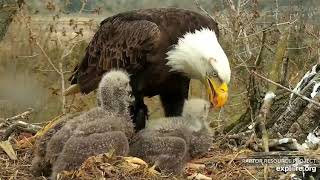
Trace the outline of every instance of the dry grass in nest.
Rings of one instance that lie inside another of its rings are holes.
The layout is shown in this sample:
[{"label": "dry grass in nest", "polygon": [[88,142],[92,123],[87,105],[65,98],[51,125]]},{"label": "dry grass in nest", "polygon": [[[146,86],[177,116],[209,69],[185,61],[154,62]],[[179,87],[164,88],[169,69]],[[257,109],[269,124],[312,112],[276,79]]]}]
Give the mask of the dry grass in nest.
[{"label": "dry grass in nest", "polygon": [[[236,151],[219,147],[219,142],[213,146],[211,150],[203,156],[193,159],[190,163],[201,165],[197,168],[188,166],[182,176],[170,176],[159,173],[159,174],[150,171],[150,165],[143,162],[136,161],[132,162],[129,157],[116,156],[111,153],[102,154],[88,158],[78,170],[69,172],[65,171],[58,175],[60,180],[66,180],[75,179],[79,180],[102,179],[177,179],[207,179],[209,178],[223,180],[234,180],[259,179],[263,178],[263,167],[247,166],[240,160],[244,158],[249,157],[253,152],[249,150],[240,150]],[[47,179],[43,177],[34,178],[30,171],[31,162],[33,157],[33,151],[32,147],[24,149],[20,149],[15,144],[14,147],[17,151],[18,160],[11,160],[4,152],[0,150],[0,179],[11,179],[28,180]],[[279,179],[281,173],[275,172],[270,167],[268,177],[274,179]]]},{"label": "dry grass in nest", "polygon": [[105,179],[103,178],[110,179],[164,179],[162,178],[171,179],[175,177],[164,176],[155,172],[151,172],[150,167],[143,161],[137,158],[132,158],[137,164],[130,161],[132,157],[113,156],[112,153],[106,153],[102,154],[88,158],[77,171],[68,171],[70,172],[65,171],[59,174],[57,179],[64,180],[75,179],[79,180],[96,179]]},{"label": "dry grass in nest", "polygon": [[204,164],[205,168],[199,171],[199,170],[195,171],[191,169],[187,169],[186,171],[188,174],[195,173],[200,173],[212,178],[213,179],[218,179],[222,180],[224,179],[229,180],[252,179],[252,177],[251,173],[247,171],[245,166],[241,163],[242,162],[235,159],[245,155],[251,151],[243,151],[235,152],[228,150],[224,150],[217,148],[213,148],[204,156],[200,158],[194,159],[190,162],[198,164]]},{"label": "dry grass in nest", "polygon": [[0,180],[5,179],[3,180],[10,179],[24,180],[39,179],[44,179],[42,178],[36,178],[31,174],[30,170],[32,158],[33,158],[32,149],[28,148],[30,149],[23,149],[17,150],[17,155],[18,159],[16,160],[11,160],[6,153],[1,150],[0,151]]},{"label": "dry grass in nest", "polygon": [[203,157],[192,160],[191,163],[200,164],[206,165],[204,166],[206,167],[193,169],[192,167],[187,167],[183,175],[181,176],[169,176],[158,174],[153,174],[148,171],[150,167],[146,164],[142,165],[133,164],[126,161],[126,157],[114,156],[107,154],[103,154],[96,156],[91,157],[85,161],[79,170],[70,172],[63,172],[60,176],[60,180],[73,179],[85,180],[88,179],[101,179],[105,178],[110,179],[191,179],[192,175],[202,175],[200,177],[205,178],[220,179],[236,180],[243,179],[253,179],[252,173],[238,161],[235,161],[235,159],[242,155],[249,153],[251,151],[230,152],[232,151],[223,151],[219,149],[214,149],[209,152]]},{"label": "dry grass in nest", "polygon": [[[72,179],[86,180],[91,179],[100,179],[104,178],[111,179],[185,179],[189,176],[195,173],[200,173],[214,179],[248,179],[250,176],[242,166],[236,162],[228,164],[237,153],[218,151],[215,150],[211,151],[204,156],[193,160],[192,163],[201,163],[205,164],[205,168],[198,169],[186,168],[185,172],[183,176],[171,176],[160,174],[151,173],[149,165],[141,163],[141,164],[132,163],[127,161],[127,157],[115,156],[111,155],[110,153],[102,154],[88,158],[77,171],[64,172],[59,175],[59,179],[67,180]],[[24,149],[17,150],[18,160],[14,161],[9,159],[9,157],[2,151],[0,151],[0,177],[3,179],[12,179],[31,180],[36,179],[31,173],[30,170],[31,163],[33,156],[32,152],[33,152],[32,148]],[[43,177],[39,177],[38,179],[46,179]]]}]

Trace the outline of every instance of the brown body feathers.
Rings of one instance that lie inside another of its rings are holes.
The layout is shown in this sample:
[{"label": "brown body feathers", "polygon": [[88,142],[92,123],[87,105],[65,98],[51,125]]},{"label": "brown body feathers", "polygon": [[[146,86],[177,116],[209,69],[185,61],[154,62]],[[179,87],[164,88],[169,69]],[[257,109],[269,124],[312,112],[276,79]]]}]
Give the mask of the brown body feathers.
[{"label": "brown body feathers", "polygon": [[71,84],[75,84],[79,85],[81,92],[86,94],[97,88],[99,82],[103,73],[108,71],[113,68],[124,68],[130,75],[130,82],[135,100],[134,104],[130,108],[136,130],[144,129],[146,120],[148,117],[148,111],[143,99],[146,96],[151,97],[159,94],[165,112],[165,116],[177,116],[181,115],[184,100],[188,98],[188,94],[190,78],[179,72],[171,72],[169,67],[165,64],[168,62],[166,53],[176,44],[181,37],[187,33],[206,28],[214,31],[218,37],[218,30],[217,23],[207,16],[188,10],[173,8],[155,8],[151,9],[143,9],[125,12],[109,17],[102,21],[100,27],[87,47],[85,56],[76,68],[74,73],[70,78]]},{"label": "brown body feathers", "polygon": [[[169,68],[165,65],[166,61],[166,53],[185,33],[190,32],[204,28],[208,28],[213,30],[218,34],[217,23],[210,18],[193,11],[173,8],[156,8],[154,9],[146,9],[124,12],[107,18],[101,22],[101,26],[95,34],[88,47],[85,56],[80,64],[76,74],[71,77],[72,84],[79,83],[82,93],[88,93],[97,88],[98,84],[103,73],[113,68],[122,68],[134,76],[142,73],[148,76],[144,81],[144,96],[152,96],[160,94],[161,86],[170,75]],[[137,88],[133,86],[134,91]],[[170,85],[166,87],[170,89]]]}]

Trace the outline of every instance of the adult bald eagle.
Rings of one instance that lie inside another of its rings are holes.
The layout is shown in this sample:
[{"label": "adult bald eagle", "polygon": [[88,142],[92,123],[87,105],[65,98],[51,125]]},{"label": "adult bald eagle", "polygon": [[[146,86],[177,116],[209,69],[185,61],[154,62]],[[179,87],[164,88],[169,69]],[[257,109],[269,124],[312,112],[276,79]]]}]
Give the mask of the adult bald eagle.
[{"label": "adult bald eagle", "polygon": [[76,67],[75,72],[70,78],[72,86],[64,92],[66,95],[81,91],[86,94],[96,89],[103,74],[111,69],[118,68],[125,69],[131,76],[130,84],[133,90],[133,94],[135,101],[133,108],[133,120],[137,130],[144,128],[146,119],[147,109],[143,100],[144,96],[152,97],[159,94],[165,112],[165,116],[177,116],[181,115],[184,102],[188,97],[188,93],[190,78],[199,79],[206,87],[210,102],[215,107],[220,107],[224,105],[227,99],[228,91],[227,85],[230,80],[230,66],[226,55],[220,45],[217,39],[218,31],[217,23],[208,17],[192,11],[188,10],[173,8],[155,8],[153,9],[144,9],[125,12],[109,17],[102,21],[100,27],[94,36],[87,48],[86,53],[81,63]]}]

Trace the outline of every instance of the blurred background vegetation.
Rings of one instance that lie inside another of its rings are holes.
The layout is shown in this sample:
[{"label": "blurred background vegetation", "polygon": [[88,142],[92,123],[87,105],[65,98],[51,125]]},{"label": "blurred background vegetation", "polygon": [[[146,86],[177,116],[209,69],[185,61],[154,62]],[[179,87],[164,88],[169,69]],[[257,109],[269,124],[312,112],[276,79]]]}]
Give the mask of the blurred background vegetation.
[{"label": "blurred background vegetation", "polygon": [[[76,0],[29,0],[24,2],[23,6],[18,10],[13,19],[4,38],[0,43],[0,117],[10,117],[30,107],[36,110],[31,121],[36,122],[44,122],[64,113],[86,110],[96,104],[94,93],[84,96],[68,97],[64,99],[61,95],[63,88],[69,86],[68,79],[75,65],[81,60],[86,47],[92,36],[97,29],[101,20],[109,16],[120,12],[134,9],[158,7],[177,7],[195,10],[204,13],[192,0]],[[229,103],[222,109],[213,112],[211,117],[214,127],[220,127],[233,122],[247,114],[250,119],[256,115],[252,109],[250,82],[250,71],[253,67],[262,74],[267,75],[269,66],[273,62],[279,38],[286,32],[290,33],[289,39],[287,43],[286,56],[289,60],[287,64],[289,70],[284,84],[292,89],[307,70],[319,61],[319,50],[320,42],[319,35],[320,3],[316,0],[198,0],[201,7],[211,14],[220,23],[220,41],[228,56],[232,67],[232,76]],[[162,110],[158,98],[146,98],[149,109],[152,118],[162,116]],[[198,81],[193,81],[190,96],[206,97],[203,87]],[[258,81],[259,87],[267,87],[266,83]],[[257,93],[263,97],[264,92],[263,88]],[[1,0],[0,5],[4,8],[5,1]],[[262,100],[255,96],[258,103]],[[5,11],[1,9],[0,16]]]}]

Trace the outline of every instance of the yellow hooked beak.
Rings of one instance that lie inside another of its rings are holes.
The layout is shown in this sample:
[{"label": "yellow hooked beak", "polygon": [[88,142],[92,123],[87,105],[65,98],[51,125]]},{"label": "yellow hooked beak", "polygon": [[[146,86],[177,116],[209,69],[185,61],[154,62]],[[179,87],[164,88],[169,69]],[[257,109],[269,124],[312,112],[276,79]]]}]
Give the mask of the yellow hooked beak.
[{"label": "yellow hooked beak", "polygon": [[208,78],[207,79],[207,84],[206,82],[207,92],[209,96],[209,99],[214,108],[218,108],[222,107],[226,102],[228,98],[228,87],[226,83],[221,83],[223,84],[217,83],[214,79]]}]

